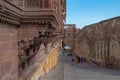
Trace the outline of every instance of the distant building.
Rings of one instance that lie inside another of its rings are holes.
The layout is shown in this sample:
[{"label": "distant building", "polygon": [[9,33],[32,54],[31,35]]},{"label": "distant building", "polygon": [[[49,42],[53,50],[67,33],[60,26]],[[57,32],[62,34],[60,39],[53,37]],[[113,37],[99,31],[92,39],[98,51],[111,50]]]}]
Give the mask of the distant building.
[{"label": "distant building", "polygon": [[77,29],[75,24],[66,24],[64,27],[64,33],[65,37],[73,37],[78,33],[80,32],[80,29]]},{"label": "distant building", "polygon": [[64,37],[64,43],[72,48],[74,47],[74,39],[76,35],[80,32],[80,29],[77,29],[75,24],[66,24],[64,27],[64,35],[65,39]]}]

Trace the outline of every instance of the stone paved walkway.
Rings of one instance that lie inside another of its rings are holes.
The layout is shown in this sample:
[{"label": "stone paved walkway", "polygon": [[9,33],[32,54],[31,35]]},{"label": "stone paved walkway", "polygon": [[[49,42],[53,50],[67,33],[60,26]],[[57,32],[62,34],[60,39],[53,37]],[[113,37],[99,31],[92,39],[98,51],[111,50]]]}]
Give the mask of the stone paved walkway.
[{"label": "stone paved walkway", "polygon": [[120,80],[120,70],[116,70],[108,69],[94,65],[88,64],[89,63],[85,63],[79,64],[81,63],[77,64],[74,64],[72,67],[71,61],[71,57],[61,55],[60,58],[58,65],[50,72],[45,76],[44,75],[44,79],[41,80]]}]

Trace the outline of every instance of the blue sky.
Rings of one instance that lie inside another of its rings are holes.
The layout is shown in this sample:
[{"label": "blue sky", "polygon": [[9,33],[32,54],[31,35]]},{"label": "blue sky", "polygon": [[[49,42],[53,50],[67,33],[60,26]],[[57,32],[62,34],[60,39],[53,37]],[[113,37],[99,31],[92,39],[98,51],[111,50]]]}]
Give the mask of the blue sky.
[{"label": "blue sky", "polygon": [[106,19],[112,18],[118,16],[120,16],[120,0],[67,0],[67,14],[66,23],[69,24],[76,24],[78,28],[82,28],[86,25],[92,24]]}]

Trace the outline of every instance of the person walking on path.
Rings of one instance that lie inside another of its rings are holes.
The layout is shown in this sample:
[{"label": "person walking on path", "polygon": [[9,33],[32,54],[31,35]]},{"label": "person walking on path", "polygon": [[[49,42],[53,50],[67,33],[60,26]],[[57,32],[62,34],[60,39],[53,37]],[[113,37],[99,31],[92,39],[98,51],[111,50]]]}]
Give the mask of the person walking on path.
[{"label": "person walking on path", "polygon": [[73,57],[71,61],[72,65],[73,67],[74,62],[74,58]]},{"label": "person walking on path", "polygon": [[80,63],[83,63],[83,59],[84,58],[80,57]]}]

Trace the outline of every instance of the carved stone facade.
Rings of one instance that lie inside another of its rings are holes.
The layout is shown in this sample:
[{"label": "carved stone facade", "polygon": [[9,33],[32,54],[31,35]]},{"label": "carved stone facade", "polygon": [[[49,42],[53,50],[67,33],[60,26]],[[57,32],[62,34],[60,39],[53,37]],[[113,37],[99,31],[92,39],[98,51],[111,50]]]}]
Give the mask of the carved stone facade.
[{"label": "carved stone facade", "polygon": [[75,43],[76,41],[75,46],[78,47],[75,51],[75,52],[78,56],[83,57],[89,62],[90,62],[103,66],[114,68],[120,68],[120,17],[116,17],[114,18],[103,21],[100,22],[95,24],[89,25],[84,27],[76,37],[75,41]]},{"label": "carved stone facade", "polygon": [[[61,40],[60,39],[64,25],[64,23],[66,15],[66,0],[1,0],[0,3],[0,80],[10,79],[13,80],[20,80],[18,79],[26,80],[33,72],[42,61],[40,60],[44,59],[44,56],[42,55],[48,55],[48,54],[53,48],[54,44]],[[7,66],[9,67],[4,67]],[[19,73],[18,71],[19,69]]]}]

